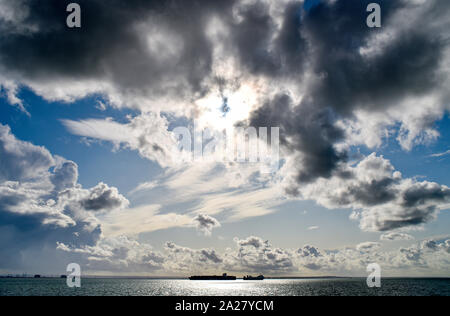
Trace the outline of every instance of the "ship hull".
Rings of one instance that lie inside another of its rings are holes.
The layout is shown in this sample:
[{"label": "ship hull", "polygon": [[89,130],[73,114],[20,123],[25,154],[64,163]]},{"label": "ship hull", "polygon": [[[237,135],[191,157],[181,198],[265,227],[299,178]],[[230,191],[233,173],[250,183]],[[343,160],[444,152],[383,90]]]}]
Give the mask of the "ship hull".
[{"label": "ship hull", "polygon": [[246,281],[263,281],[265,279],[264,276],[253,277],[251,276],[246,276],[248,277],[244,277],[243,280]]},{"label": "ship hull", "polygon": [[233,276],[229,276],[225,277],[221,276],[193,276],[189,278],[189,280],[196,281],[233,281],[237,280],[237,278]]}]

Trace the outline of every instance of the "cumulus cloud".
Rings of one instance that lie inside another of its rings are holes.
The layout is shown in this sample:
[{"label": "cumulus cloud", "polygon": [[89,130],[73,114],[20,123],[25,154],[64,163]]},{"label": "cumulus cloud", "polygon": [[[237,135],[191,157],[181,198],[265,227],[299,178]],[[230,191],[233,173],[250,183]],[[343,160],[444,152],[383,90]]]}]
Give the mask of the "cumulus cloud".
[{"label": "cumulus cloud", "polygon": [[381,235],[380,238],[381,241],[401,241],[414,240],[414,237],[408,234],[399,232],[389,232],[391,233],[386,233]]},{"label": "cumulus cloud", "polygon": [[220,222],[216,219],[210,216],[201,214],[194,218],[194,223],[196,227],[199,231],[203,233],[207,236],[211,235],[213,229],[221,226]]},{"label": "cumulus cloud", "polygon": [[90,211],[111,210],[119,208],[126,208],[129,203],[127,199],[118,192],[117,188],[110,188],[107,184],[101,183],[95,187],[90,190],[88,197],[80,201],[81,205],[87,210]]},{"label": "cumulus cloud", "polygon": [[0,268],[15,268],[30,267],[33,256],[40,265],[49,257],[55,257],[55,248],[56,242],[66,243],[70,242],[75,245],[93,245],[98,241],[102,233],[101,225],[93,213],[96,211],[103,211],[126,207],[128,203],[125,197],[119,194],[116,188],[111,188],[102,183],[91,189],[84,189],[78,182],[78,167],[75,163],[53,155],[46,149],[17,139],[11,132],[9,127],[0,125],[0,166],[0,219],[1,253]]},{"label": "cumulus cloud", "polygon": [[[445,274],[448,269],[447,265],[448,255],[448,242],[444,239],[431,239],[416,243],[407,248],[401,248],[390,251],[386,251],[382,249],[380,244],[375,242],[368,242],[362,243],[354,247],[347,247],[342,249],[326,250],[319,250],[313,247],[308,246],[300,249],[294,253],[294,261],[301,271],[305,272],[309,271],[315,274],[322,273],[338,275],[355,275],[359,276],[364,275],[368,264],[377,263],[382,267],[384,273],[396,275],[417,275],[431,270],[438,271]],[[310,249],[314,249],[313,252],[316,255],[311,255]]]},{"label": "cumulus cloud", "polygon": [[260,273],[268,273],[273,272],[278,273],[294,271],[295,269],[290,251],[284,249],[272,247],[270,243],[258,237],[253,236],[241,240],[235,237],[235,241],[238,246],[238,251],[230,258],[232,265],[229,262],[230,267],[237,264],[242,271],[246,271]]},{"label": "cumulus cloud", "polygon": [[356,211],[352,218],[359,220],[362,229],[370,231],[383,231],[394,230],[399,228],[423,224],[435,219],[440,209],[449,203],[450,195],[450,189],[446,186],[426,181],[420,182],[413,179],[403,178],[400,172],[396,171],[388,159],[371,154],[353,167],[347,166],[341,169],[339,174],[329,179],[320,179],[309,185],[300,186],[294,182],[288,182],[287,186],[290,191],[294,191],[303,198],[315,200],[322,205],[328,208],[350,208]]},{"label": "cumulus cloud", "polygon": [[241,247],[248,247],[250,246],[257,249],[261,248],[265,245],[267,246],[269,245],[268,241],[264,241],[260,238],[258,237],[252,236],[242,240],[237,239],[235,240],[237,244]]},{"label": "cumulus cloud", "polygon": [[147,273],[162,270],[167,259],[162,253],[153,250],[150,245],[133,240],[125,236],[120,236],[113,238],[102,238],[93,246],[85,245],[78,248],[58,242],[56,247],[59,251],[77,255],[80,260],[79,263],[83,265],[86,269],[93,271],[132,272],[138,273],[145,272]]},{"label": "cumulus cloud", "polygon": [[8,126],[0,125],[0,160],[2,168],[0,170],[0,181],[17,181],[30,180],[41,176],[46,173],[51,166],[55,164],[53,157],[45,148],[33,145],[16,139]]},{"label": "cumulus cloud", "polygon": [[222,265],[223,260],[219,254],[213,249],[193,249],[176,245],[172,242],[167,242],[165,248],[168,253],[169,263],[166,268],[170,271],[183,272],[187,273],[194,272],[199,272],[203,273],[206,271],[213,271]]},{"label": "cumulus cloud", "polygon": [[448,268],[447,264],[450,254],[450,240],[446,238],[431,238],[415,243],[408,247],[387,251],[382,250],[381,245],[375,242],[366,242],[355,246],[338,249],[322,250],[310,245],[305,246],[296,250],[273,247],[270,242],[254,236],[243,239],[235,238],[236,247],[227,249],[222,253],[211,248],[195,249],[178,245],[172,242],[167,242],[163,251],[156,251],[148,244],[122,236],[111,238],[101,238],[95,245],[76,247],[61,243],[57,245],[58,251],[70,254],[85,266],[88,271],[97,271],[106,267],[112,271],[147,273],[163,275],[168,273],[183,276],[195,274],[219,274],[224,271],[240,274],[253,273],[263,273],[268,276],[287,275],[319,276],[323,275],[356,276],[366,275],[366,266],[371,263],[379,263],[386,275],[417,275],[421,273],[431,272],[435,275],[446,275]]},{"label": "cumulus cloud", "polygon": [[298,249],[297,253],[302,257],[320,257],[321,255],[320,250],[313,246],[307,245],[302,248]]},{"label": "cumulus cloud", "polygon": [[356,248],[358,251],[365,252],[369,252],[380,248],[380,243],[374,242],[365,242],[357,245]]},{"label": "cumulus cloud", "polygon": [[450,243],[448,239],[442,239],[436,238],[434,239],[428,239],[418,243],[410,247],[406,248],[401,248],[400,251],[403,255],[405,259],[409,262],[421,267],[425,268],[429,268],[436,265],[439,261],[446,257],[449,253],[449,245]]}]

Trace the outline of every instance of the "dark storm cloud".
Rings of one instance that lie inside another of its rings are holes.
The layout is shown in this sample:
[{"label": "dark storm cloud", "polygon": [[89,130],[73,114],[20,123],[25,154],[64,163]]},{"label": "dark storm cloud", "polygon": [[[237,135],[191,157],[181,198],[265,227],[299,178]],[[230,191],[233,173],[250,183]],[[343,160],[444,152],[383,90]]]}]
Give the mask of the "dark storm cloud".
[{"label": "dark storm cloud", "polygon": [[[299,58],[312,64],[313,72],[320,78],[310,86],[301,104],[293,105],[287,95],[278,95],[251,114],[250,126],[280,126],[283,144],[291,150],[300,154],[295,165],[300,166],[297,176],[297,182],[302,183],[312,182],[319,178],[328,178],[339,172],[339,167],[347,158],[346,152],[337,152],[335,145],[344,139],[344,133],[335,123],[338,118],[352,117],[354,110],[365,108],[375,112],[395,105],[406,96],[422,95],[438,87],[439,79],[438,73],[444,46],[440,37],[415,29],[395,37],[380,53],[370,58],[360,53],[378,30],[368,28],[365,22],[367,5],[373,1],[338,1],[332,2],[321,2],[300,16],[295,14],[299,9],[294,4],[287,8],[280,39],[287,38],[277,46],[288,45],[286,51],[298,52],[292,55]],[[381,1],[383,21],[387,22],[404,4],[391,1]],[[362,199],[373,198],[363,192],[388,187],[389,183],[371,183],[365,190],[357,188]],[[391,193],[385,192],[378,197],[386,200],[392,198]],[[299,47],[289,47],[289,44],[302,46],[299,54]],[[292,24],[293,15],[299,22]],[[295,194],[295,187],[287,190]]]},{"label": "dark storm cloud", "polygon": [[[137,92],[152,85],[155,92],[162,88],[160,82],[174,81],[180,85],[186,85],[195,90],[200,90],[203,78],[209,73],[211,65],[211,45],[204,32],[207,19],[214,14],[228,15],[234,0],[206,1],[202,0],[188,1],[148,1],[140,0],[120,1],[78,0],[82,10],[82,27],[78,29],[68,29],[66,25],[66,6],[72,1],[49,0],[44,2],[36,0],[23,0],[23,4],[28,10],[29,14],[21,23],[25,25],[34,25],[39,30],[24,32],[3,32],[0,36],[0,62],[5,71],[21,78],[30,80],[77,79],[111,80],[120,89]],[[151,33],[145,24],[150,25],[161,36],[150,49],[146,36]],[[170,49],[166,50],[167,45],[181,46],[180,51],[175,53],[173,58],[163,55],[170,53]]]},{"label": "dark storm cloud", "polygon": [[241,60],[249,69],[253,73],[272,73],[278,70],[279,66],[274,59],[269,50],[270,38],[275,26],[271,16],[268,11],[268,7],[261,3],[256,3],[255,5],[245,8],[242,13],[243,21],[235,26],[235,30],[233,31],[234,39],[239,52],[239,56]]},{"label": "dark storm cloud", "polygon": [[296,2],[294,1],[287,5],[284,13],[282,26],[275,42],[275,45],[278,49],[280,55],[282,70],[289,75],[301,77],[302,75],[306,60],[305,55],[307,53],[308,45],[307,41],[301,36],[301,15],[303,3]]},{"label": "dark storm cloud", "polygon": [[[363,55],[359,52],[377,32],[383,32],[383,27],[379,30],[368,28],[365,23],[366,14],[361,14],[372,1],[367,0],[359,1],[340,1],[330,4],[322,3],[312,8],[305,16],[303,23],[303,33],[308,39],[314,49],[314,54],[311,58],[314,70],[317,74],[322,74],[323,78],[313,89],[314,102],[318,105],[332,107],[339,113],[350,114],[355,108],[371,106],[368,110],[378,110],[396,105],[399,100],[407,95],[422,95],[439,85],[438,72],[444,46],[440,37],[418,28],[401,32],[379,55],[368,57]],[[378,1],[382,9],[383,24],[387,24],[392,15],[406,4],[399,1]]]},{"label": "dark storm cloud", "polygon": [[275,126],[280,127],[280,131],[281,143],[289,150],[295,154],[299,153],[294,167],[298,170],[296,177],[297,182],[302,183],[307,183],[315,180],[320,177],[327,178],[331,177],[340,164],[346,160],[346,153],[340,152],[334,146],[337,142],[344,139],[344,134],[342,130],[334,125],[333,112],[329,109],[322,109],[318,108],[307,100],[298,105],[293,105],[290,96],[283,94],[279,94],[274,99],[267,102],[260,108],[251,114],[250,125],[255,127],[264,126]]},{"label": "dark storm cloud", "polygon": [[231,44],[233,48],[230,52],[237,51],[239,59],[242,65],[246,67],[249,72],[256,75],[262,75],[270,77],[281,77],[292,76],[301,77],[305,59],[305,55],[307,44],[300,34],[301,20],[301,14],[302,2],[294,2],[288,4],[284,10],[281,29],[277,32],[274,20],[270,13],[269,6],[261,2],[257,2],[251,5],[245,5],[240,11],[240,17],[242,21],[238,23],[232,23],[231,31],[232,39]]},{"label": "dark storm cloud", "polygon": [[[307,45],[300,33],[301,2],[293,2],[285,8],[281,30],[276,34],[276,24],[269,11],[269,6],[260,2],[245,6],[233,0],[218,0],[214,1],[200,0],[189,1],[173,0],[169,1],[141,0],[120,1],[78,0],[82,10],[82,28],[70,29],[66,26],[66,7],[71,1],[48,0],[44,2],[36,0],[22,0],[16,5],[10,5],[15,13],[15,23],[0,19],[0,67],[12,80],[42,83],[61,79],[74,80],[97,80],[112,83],[120,93],[150,96],[182,94],[186,92],[205,92],[208,88],[203,82],[211,74],[213,45],[207,34],[208,25],[212,17],[219,17],[231,34],[224,42],[229,55],[236,54],[242,65],[253,74],[270,76],[301,76],[304,62],[304,55]],[[234,20],[233,10],[238,3],[239,21]]]},{"label": "dark storm cloud", "polygon": [[[397,1],[379,1],[382,9],[383,29],[369,29],[365,23],[367,5],[373,1],[323,1],[303,12],[295,25],[288,26],[288,14],[283,17],[285,36],[297,36],[297,40],[284,43],[296,43],[301,49],[299,64],[308,65],[316,79],[304,82],[307,86],[301,103],[295,104],[287,93],[270,98],[250,115],[249,126],[280,126],[282,147],[291,155],[287,174],[292,178],[285,186],[285,190],[289,195],[302,196],[302,187],[324,179],[330,179],[341,184],[318,196],[308,196],[326,205],[364,209],[361,226],[367,229],[383,231],[426,223],[437,217],[438,205],[448,202],[448,188],[437,184],[408,182],[393,173],[395,169],[389,164],[386,173],[381,172],[376,177],[366,172],[384,167],[376,157],[369,157],[357,170],[347,167],[348,147],[340,145],[346,141],[346,134],[341,123],[343,119],[353,120],[355,111],[362,110],[379,113],[396,107],[407,98],[426,96],[442,90],[442,64],[448,44],[441,30],[432,31],[433,27],[418,27],[404,26],[397,13],[414,4]],[[443,16],[436,12],[435,7],[448,12],[450,7],[447,2],[435,1],[435,5],[426,8],[420,17],[423,25],[431,25],[432,16]],[[422,127],[434,121],[435,114],[426,113],[420,118],[423,122]],[[392,32],[387,35],[385,28],[389,26]],[[384,40],[377,39],[376,35],[384,35]],[[265,75],[276,75],[265,70]]]}]

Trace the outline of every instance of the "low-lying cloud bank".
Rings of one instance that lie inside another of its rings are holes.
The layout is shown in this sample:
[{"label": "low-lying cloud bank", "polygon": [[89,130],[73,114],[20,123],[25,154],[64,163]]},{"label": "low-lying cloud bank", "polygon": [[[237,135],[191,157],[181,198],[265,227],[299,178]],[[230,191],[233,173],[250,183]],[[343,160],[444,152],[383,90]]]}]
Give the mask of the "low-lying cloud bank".
[{"label": "low-lying cloud bank", "polygon": [[346,276],[365,276],[367,265],[374,263],[379,264],[382,268],[384,276],[395,275],[440,275],[445,276],[448,272],[448,261],[450,257],[450,239],[446,238],[431,239],[415,243],[409,247],[398,249],[394,251],[381,251],[381,244],[374,242],[366,242],[353,247],[334,250],[324,250],[308,245],[295,249],[286,249],[274,247],[269,242],[254,236],[244,239],[235,238],[235,247],[227,249],[223,254],[213,249],[194,249],[177,245],[171,242],[167,243],[163,251],[155,251],[147,245],[132,241],[125,237],[102,240],[96,247],[72,248],[63,244],[58,244],[58,250],[79,255],[78,259],[83,263],[84,268],[94,272],[98,269],[106,269],[125,273],[142,272],[159,275],[175,275],[186,276],[196,273],[205,274],[226,271],[235,273],[239,275],[247,273],[263,273],[267,275],[278,276],[286,275],[293,276],[329,275]]}]

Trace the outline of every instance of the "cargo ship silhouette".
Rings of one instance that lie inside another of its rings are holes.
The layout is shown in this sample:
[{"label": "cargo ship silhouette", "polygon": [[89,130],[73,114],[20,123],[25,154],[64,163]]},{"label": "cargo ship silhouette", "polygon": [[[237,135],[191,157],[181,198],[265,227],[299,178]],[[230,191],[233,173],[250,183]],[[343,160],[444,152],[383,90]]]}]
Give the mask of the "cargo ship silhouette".
[{"label": "cargo ship silhouette", "polygon": [[255,277],[248,275],[243,278],[244,281],[262,281],[266,278],[262,275],[258,275],[260,276]]},{"label": "cargo ship silhouette", "polygon": [[193,280],[197,280],[204,281],[209,280],[228,281],[234,281],[237,279],[236,276],[229,276],[225,273],[221,276],[192,276],[188,279]]}]

